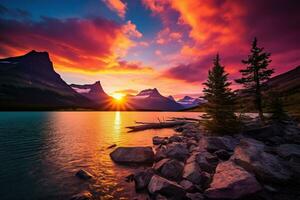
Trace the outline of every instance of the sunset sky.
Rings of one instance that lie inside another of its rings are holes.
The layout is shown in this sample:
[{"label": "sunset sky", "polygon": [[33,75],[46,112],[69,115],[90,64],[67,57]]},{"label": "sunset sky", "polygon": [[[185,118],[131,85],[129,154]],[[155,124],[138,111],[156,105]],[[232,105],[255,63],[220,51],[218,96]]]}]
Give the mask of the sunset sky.
[{"label": "sunset sky", "polygon": [[231,80],[239,76],[238,70],[243,67],[240,61],[247,56],[252,39],[256,36],[260,45],[273,54],[271,67],[275,68],[276,74],[292,69],[300,64],[300,1],[296,0],[162,0],[47,0],[40,1],[34,0],[0,0],[0,57],[4,57],[21,55],[33,49],[48,52],[54,64],[55,69],[67,83],[92,83],[99,79],[105,91],[109,94],[117,92],[134,94],[143,89],[157,87],[163,95],[173,95],[178,98],[185,95],[198,96],[202,91],[202,82],[206,80],[214,55],[219,52]]}]

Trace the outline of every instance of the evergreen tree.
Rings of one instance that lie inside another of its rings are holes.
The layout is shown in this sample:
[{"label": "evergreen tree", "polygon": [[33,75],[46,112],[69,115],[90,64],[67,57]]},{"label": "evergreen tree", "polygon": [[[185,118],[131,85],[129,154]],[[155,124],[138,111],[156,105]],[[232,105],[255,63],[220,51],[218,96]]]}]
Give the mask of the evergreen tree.
[{"label": "evergreen tree", "polygon": [[208,101],[205,108],[206,114],[204,115],[205,121],[205,125],[207,129],[216,134],[227,134],[234,133],[237,129],[237,119],[234,113],[234,94],[229,87],[231,84],[227,79],[228,74],[224,72],[224,67],[220,63],[220,59],[218,53],[213,61],[213,66],[212,70],[209,70],[208,79],[204,84],[206,86],[203,90],[204,94],[204,98]]},{"label": "evergreen tree", "polygon": [[242,63],[246,65],[246,69],[239,70],[242,75],[241,79],[234,80],[239,84],[243,84],[246,89],[247,92],[254,96],[255,100],[254,102],[257,110],[259,114],[260,119],[264,125],[264,119],[262,105],[262,91],[264,87],[264,83],[268,80],[274,71],[273,69],[268,69],[268,66],[271,61],[270,58],[271,53],[264,52],[264,48],[261,48],[257,46],[257,40],[255,37],[252,43],[251,53],[246,60],[242,60]]},{"label": "evergreen tree", "polygon": [[271,91],[269,95],[270,97],[270,111],[272,115],[271,116],[272,121],[277,122],[281,122],[289,118],[287,114],[284,110],[283,108],[283,104],[280,98],[278,93],[273,91]]}]

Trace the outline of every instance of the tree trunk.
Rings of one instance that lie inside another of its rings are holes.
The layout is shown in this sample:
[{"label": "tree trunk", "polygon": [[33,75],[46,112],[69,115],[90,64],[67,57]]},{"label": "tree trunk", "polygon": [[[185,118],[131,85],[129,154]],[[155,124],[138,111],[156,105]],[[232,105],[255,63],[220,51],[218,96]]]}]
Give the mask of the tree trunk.
[{"label": "tree trunk", "polygon": [[259,117],[261,121],[262,125],[265,125],[265,122],[263,114],[262,103],[262,99],[261,92],[260,83],[258,75],[258,70],[256,70],[254,75],[256,83],[256,107],[258,111]]}]

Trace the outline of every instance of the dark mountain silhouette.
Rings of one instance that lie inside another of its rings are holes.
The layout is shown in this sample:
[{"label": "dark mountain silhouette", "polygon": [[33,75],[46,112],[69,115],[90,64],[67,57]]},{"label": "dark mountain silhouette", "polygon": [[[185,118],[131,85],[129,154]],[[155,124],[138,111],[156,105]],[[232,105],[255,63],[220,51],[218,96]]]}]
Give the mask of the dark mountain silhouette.
[{"label": "dark mountain silhouette", "polygon": [[171,111],[182,110],[183,108],[181,105],[174,101],[166,97],[162,96],[156,88],[152,89],[147,89],[142,91],[135,96],[127,98],[127,102],[130,107],[137,110],[150,110]]},{"label": "dark mountain silhouette", "polygon": [[82,107],[84,108],[97,107],[97,105],[85,97],[77,93],[67,84],[61,79],[60,75],[55,72],[51,61],[47,52],[40,52],[32,51],[22,56],[0,59],[0,107],[2,110],[25,109],[46,109],[75,108]]},{"label": "dark mountain silhouette", "polygon": [[82,95],[93,101],[97,102],[101,103],[100,102],[104,103],[112,100],[112,98],[106,94],[101,85],[100,81],[98,81],[93,84],[87,84],[83,85],[73,84],[70,85],[73,90]]},{"label": "dark mountain silhouette", "polygon": [[266,84],[267,84],[268,87],[277,91],[278,92],[291,93],[300,91],[300,66],[297,67],[291,70],[276,76],[268,80]]},{"label": "dark mountain silhouette", "polygon": [[[291,113],[295,113],[296,115],[300,114],[300,66],[297,67],[291,70],[271,78],[266,82],[266,84],[264,92],[264,100],[265,110],[267,110],[267,106],[266,104],[270,101],[269,92],[276,92],[279,97],[283,99],[283,101],[285,109]],[[250,94],[245,93],[244,90],[239,90],[237,91],[238,95],[238,98],[239,102],[243,105],[245,110],[250,111],[254,110],[253,99],[254,98],[248,95]]]},{"label": "dark mountain silhouette", "polygon": [[169,98],[171,100],[176,101],[173,96],[170,95],[166,98]]}]

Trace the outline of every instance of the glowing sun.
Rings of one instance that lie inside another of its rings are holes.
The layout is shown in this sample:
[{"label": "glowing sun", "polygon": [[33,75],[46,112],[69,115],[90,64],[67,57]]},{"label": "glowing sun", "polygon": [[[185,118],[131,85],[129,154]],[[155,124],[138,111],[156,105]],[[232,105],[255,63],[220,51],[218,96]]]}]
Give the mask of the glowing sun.
[{"label": "glowing sun", "polygon": [[125,95],[121,93],[115,93],[113,95],[112,93],[112,97],[116,100],[119,101],[123,101],[122,100]]}]

